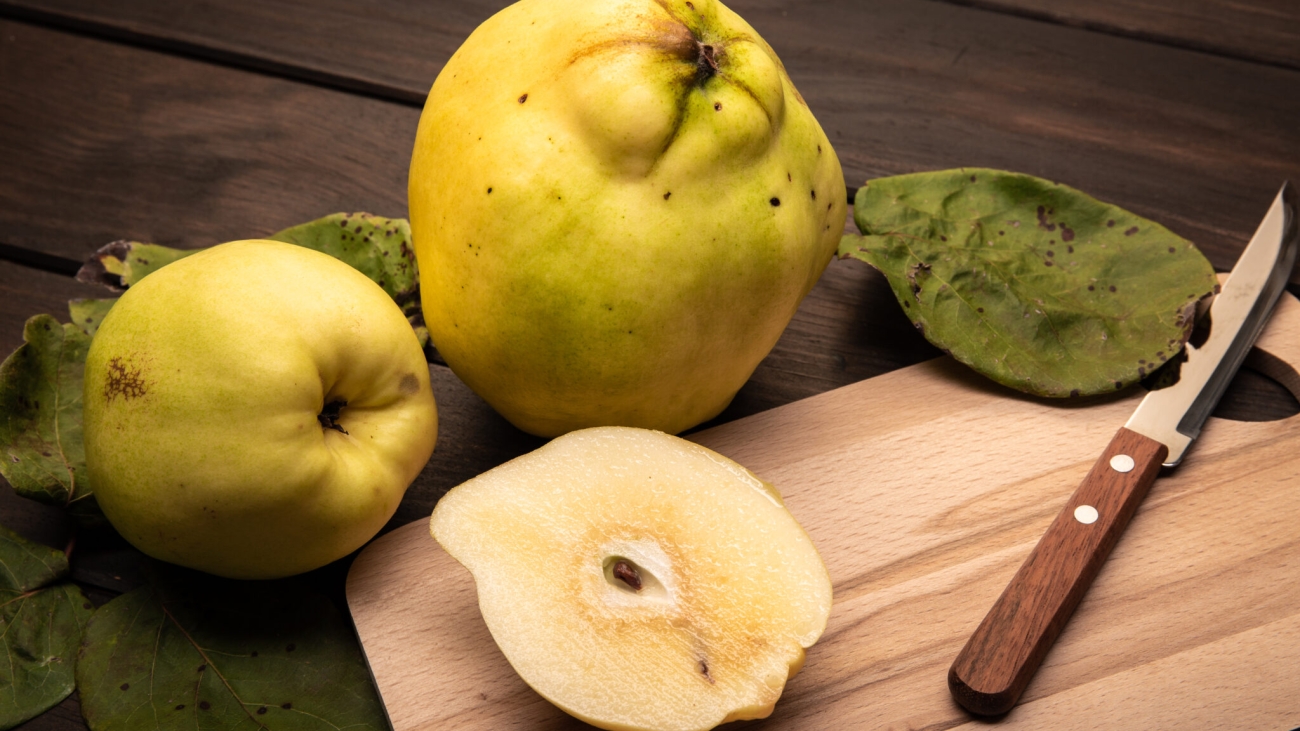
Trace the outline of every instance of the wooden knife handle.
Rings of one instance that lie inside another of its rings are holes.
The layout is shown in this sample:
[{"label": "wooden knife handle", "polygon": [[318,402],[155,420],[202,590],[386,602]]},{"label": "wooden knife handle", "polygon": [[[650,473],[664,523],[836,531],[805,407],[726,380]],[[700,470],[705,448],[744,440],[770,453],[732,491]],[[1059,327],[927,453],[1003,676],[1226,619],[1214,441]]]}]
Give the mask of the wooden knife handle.
[{"label": "wooden knife handle", "polygon": [[1154,480],[1168,452],[1166,445],[1122,427],[965,645],[949,670],[948,683],[955,700],[968,710],[979,715],[997,715],[1010,711],[1098,572]]}]

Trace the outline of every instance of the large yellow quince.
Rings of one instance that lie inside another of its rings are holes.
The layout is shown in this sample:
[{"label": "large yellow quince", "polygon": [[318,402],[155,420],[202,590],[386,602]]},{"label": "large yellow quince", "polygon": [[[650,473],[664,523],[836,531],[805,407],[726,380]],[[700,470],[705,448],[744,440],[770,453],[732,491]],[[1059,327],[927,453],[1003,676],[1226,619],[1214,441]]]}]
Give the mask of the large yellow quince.
[{"label": "large yellow quince", "polygon": [[770,350],[837,248],[847,201],[840,164],[829,142],[771,48],[738,15],[713,0],[618,0],[581,4],[565,0],[523,0],[490,18],[471,35],[437,77],[421,117],[410,172],[410,216],[420,268],[425,318],[436,346],[454,372],[506,418],[528,432],[548,436],[595,425],[627,425],[677,433],[720,413]]}]

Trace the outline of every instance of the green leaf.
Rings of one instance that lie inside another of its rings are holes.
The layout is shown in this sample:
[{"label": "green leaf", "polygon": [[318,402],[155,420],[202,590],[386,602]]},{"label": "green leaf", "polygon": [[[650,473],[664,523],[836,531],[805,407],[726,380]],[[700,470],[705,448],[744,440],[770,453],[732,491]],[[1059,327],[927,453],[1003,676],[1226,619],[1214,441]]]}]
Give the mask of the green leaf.
[{"label": "green leaf", "polygon": [[2,640],[8,662],[0,663],[0,728],[10,728],[38,715],[61,702],[73,691],[75,657],[85,627],[94,609],[76,586],[68,582],[56,583],[68,576],[68,564],[63,552],[30,542],[0,526],[0,624],[3,628]]},{"label": "green leaf", "polygon": [[88,335],[93,336],[97,330],[104,317],[116,302],[116,298],[108,299],[74,299],[69,301],[69,311],[72,323]]},{"label": "green leaf", "polygon": [[161,565],[153,584],[120,596],[98,610],[87,629],[77,665],[77,680],[83,714],[93,731],[156,729],[313,729],[385,730],[388,723],[351,629],[330,601],[298,580],[240,583]]},{"label": "green leaf", "polygon": [[[420,306],[418,273],[409,224],[405,219],[380,217],[365,213],[337,213],[275,233],[267,238],[297,245],[330,254],[357,269],[374,281],[392,297],[410,321],[422,347],[428,347],[429,339]],[[134,241],[119,240],[102,247],[87,262],[77,276],[80,281],[102,284],[120,292],[166,264],[196,252]],[[112,304],[95,311],[101,317]],[[80,312],[74,312],[74,322],[81,324]],[[89,331],[91,335],[98,324],[97,320]]]},{"label": "green leaf", "polygon": [[839,256],[858,258],[883,272],[907,315],[932,343],[996,382],[1036,395],[1060,397],[1112,392],[1141,379],[1179,352],[1192,330],[1198,303],[1218,289],[1212,266],[1193,245],[1159,225],[1065,186],[1025,175],[985,169],[960,169],[876,179],[859,189],[854,206],[855,221],[864,235],[846,235],[840,243]]},{"label": "green leaf", "polygon": [[269,238],[306,247],[327,253],[351,265],[380,285],[401,308],[411,322],[423,347],[428,344],[428,333],[424,323],[420,305],[418,273],[409,224],[405,219],[380,217],[365,213],[337,213],[275,233]]},{"label": "green leaf", "polygon": [[77,274],[78,279],[86,282],[103,284],[115,290],[120,291],[134,284],[144,277],[169,263],[196,253],[198,249],[185,250],[136,241],[120,240],[106,245],[96,251]]},{"label": "green leaf", "polygon": [[25,342],[0,365],[0,441],[5,452],[0,458],[0,471],[20,495],[51,504],[68,507],[70,512],[81,519],[93,519],[99,515],[87,477],[82,434],[82,386],[84,365],[91,338],[73,325],[62,325],[49,315],[37,315],[27,321],[24,333]]}]

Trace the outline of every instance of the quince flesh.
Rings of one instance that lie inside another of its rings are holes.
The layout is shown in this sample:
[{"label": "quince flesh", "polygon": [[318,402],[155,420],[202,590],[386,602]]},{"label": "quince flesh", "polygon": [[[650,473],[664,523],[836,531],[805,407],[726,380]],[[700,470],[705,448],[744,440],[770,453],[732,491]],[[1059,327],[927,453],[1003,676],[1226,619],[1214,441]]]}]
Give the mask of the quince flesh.
[{"label": "quince flesh", "polygon": [[826,569],[807,534],[784,507],[777,491],[741,466],[705,448],[659,432],[621,427],[603,427],[574,432],[454,488],[438,503],[431,520],[431,534],[474,575],[482,615],[497,644],[523,680],[551,702],[580,719],[605,729],[706,730],[726,721],[766,717],[826,624],[831,604],[831,585]]}]

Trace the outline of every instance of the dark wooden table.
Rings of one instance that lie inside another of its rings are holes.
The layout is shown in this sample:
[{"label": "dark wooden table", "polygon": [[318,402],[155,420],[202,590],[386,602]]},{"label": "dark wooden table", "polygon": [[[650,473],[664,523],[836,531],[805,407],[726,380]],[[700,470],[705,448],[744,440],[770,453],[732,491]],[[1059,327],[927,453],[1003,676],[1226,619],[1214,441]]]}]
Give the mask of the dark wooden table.
[{"label": "dark wooden table", "polygon": [[[45,311],[66,320],[66,299],[105,294],[69,277],[77,262],[108,241],[125,238],[190,248],[262,235],[339,210],[404,216],[409,153],[423,97],[444,62],[474,27],[505,3],[501,0],[422,2],[415,0],[210,0],[169,4],[152,0],[0,0],[0,332],[0,352],[18,347],[26,318]],[[859,0],[800,4],[789,0],[737,0],[730,4],[773,45],[837,149],[850,187],[879,176],[961,166],[1001,167],[1064,182],[1153,219],[1195,242],[1220,269],[1230,268],[1283,179],[1300,182],[1300,6],[1292,0]],[[783,337],[719,421],[727,421],[896,369],[938,354],[909,326],[880,276],[856,261],[835,261]],[[446,489],[541,443],[508,425],[441,365],[431,364],[441,419],[439,446],[388,527],[427,517]],[[137,554],[111,534],[79,538],[74,577],[101,603],[139,580]],[[1244,371],[1221,406],[1218,415],[1244,419],[1278,418],[1300,410],[1294,398],[1276,383]],[[0,522],[36,540],[62,546],[70,528],[60,514],[2,490]],[[75,696],[23,728],[84,729]],[[341,587],[342,567],[334,567],[322,579]]]}]

